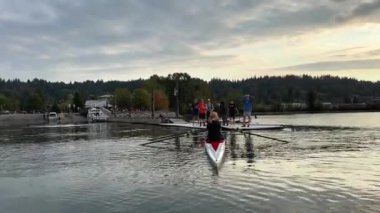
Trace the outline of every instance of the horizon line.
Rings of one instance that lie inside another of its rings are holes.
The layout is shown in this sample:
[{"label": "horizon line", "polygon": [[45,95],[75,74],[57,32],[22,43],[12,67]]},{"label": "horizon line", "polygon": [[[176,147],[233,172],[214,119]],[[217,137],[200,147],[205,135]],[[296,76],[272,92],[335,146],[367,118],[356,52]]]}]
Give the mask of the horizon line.
[{"label": "horizon line", "polygon": [[[326,74],[317,75],[301,74],[297,75],[295,74],[273,75],[256,75],[249,77],[245,77],[238,79],[229,79],[223,78],[213,77],[209,80],[202,78],[194,76],[192,76],[188,73],[184,73],[189,75],[192,79],[200,79],[207,82],[208,83],[214,80],[227,81],[243,81],[256,78],[258,79],[261,78],[267,78],[265,77],[274,78],[283,78],[291,76],[301,78],[305,76],[313,78],[319,78],[328,77],[342,79],[348,79],[357,81],[361,82],[365,82],[380,83],[380,80],[361,80],[357,78],[348,76],[342,76]],[[164,77],[164,78],[169,76],[168,75],[171,75],[175,73],[180,73],[182,72],[176,72],[172,73],[171,73],[165,76],[163,75],[159,75],[155,74],[150,76],[150,77],[144,78],[141,77],[136,79],[120,80],[108,80],[98,79],[94,80],[88,79],[81,81],[51,81],[46,79],[35,77],[33,79],[29,79],[23,80],[19,78],[15,78],[11,79],[11,78],[6,79],[0,77],[0,81],[13,81],[18,80],[21,82],[25,82],[37,80],[41,80],[45,81],[49,83],[63,83],[67,84],[78,83],[83,83],[88,81],[97,82],[101,81],[105,83],[108,82],[128,82],[142,80],[150,80],[148,79],[153,76]]]}]

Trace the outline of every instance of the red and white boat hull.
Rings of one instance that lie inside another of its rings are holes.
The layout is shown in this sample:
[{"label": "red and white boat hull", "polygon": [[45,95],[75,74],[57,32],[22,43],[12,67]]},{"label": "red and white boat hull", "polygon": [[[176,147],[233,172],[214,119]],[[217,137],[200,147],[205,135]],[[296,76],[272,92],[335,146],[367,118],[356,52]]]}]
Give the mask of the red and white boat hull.
[{"label": "red and white boat hull", "polygon": [[225,152],[225,140],[221,141],[209,141],[205,143],[205,146],[206,152],[210,159],[212,164],[217,168],[219,168],[223,160],[223,159]]}]

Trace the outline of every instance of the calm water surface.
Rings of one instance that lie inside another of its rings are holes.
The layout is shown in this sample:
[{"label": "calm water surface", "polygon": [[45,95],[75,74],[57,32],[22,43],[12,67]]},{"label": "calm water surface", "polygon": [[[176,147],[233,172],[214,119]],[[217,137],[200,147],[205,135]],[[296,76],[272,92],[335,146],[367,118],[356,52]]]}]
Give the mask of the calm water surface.
[{"label": "calm water surface", "polygon": [[269,131],[254,131],[258,134],[289,141],[285,143],[239,132],[225,132],[228,141],[226,158],[223,166],[218,173],[212,168],[206,156],[202,143],[205,136],[205,132],[191,132],[187,129],[155,127],[151,126],[109,123],[70,125],[57,125],[0,127],[0,212],[257,212],[378,212],[380,208],[380,113],[307,114],[280,116],[259,116],[256,122],[285,124],[290,126],[283,130]]}]

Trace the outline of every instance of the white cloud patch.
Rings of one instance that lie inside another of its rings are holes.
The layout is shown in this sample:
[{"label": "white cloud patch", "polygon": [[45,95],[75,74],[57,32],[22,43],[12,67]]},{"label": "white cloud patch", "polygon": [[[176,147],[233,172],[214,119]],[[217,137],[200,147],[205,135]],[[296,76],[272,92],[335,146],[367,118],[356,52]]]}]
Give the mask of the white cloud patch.
[{"label": "white cloud patch", "polygon": [[289,70],[310,71],[324,71],[345,70],[350,70],[371,69],[380,69],[380,59],[368,59],[364,60],[360,60],[338,61],[327,61],[310,63],[302,64],[291,66],[279,68],[277,69],[285,70]]}]

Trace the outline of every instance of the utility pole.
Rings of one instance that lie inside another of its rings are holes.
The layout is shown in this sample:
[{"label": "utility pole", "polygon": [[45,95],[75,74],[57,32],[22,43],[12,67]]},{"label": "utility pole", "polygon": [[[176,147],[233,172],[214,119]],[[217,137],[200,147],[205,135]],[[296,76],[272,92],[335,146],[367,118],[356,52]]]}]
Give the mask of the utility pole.
[{"label": "utility pole", "polygon": [[180,117],[179,116],[179,91],[178,86],[179,88],[178,83],[179,82],[178,77],[176,81],[176,86],[174,92],[175,97],[176,95],[176,118]]}]

